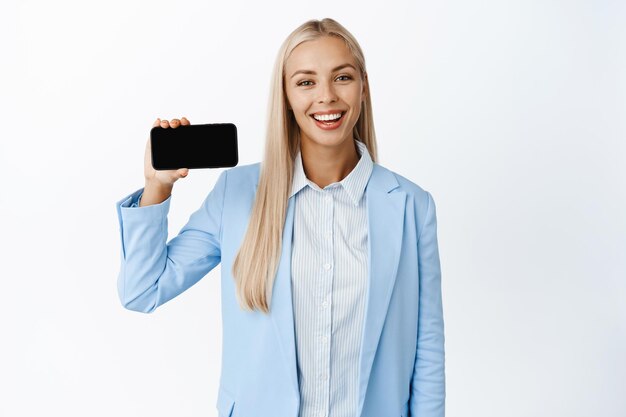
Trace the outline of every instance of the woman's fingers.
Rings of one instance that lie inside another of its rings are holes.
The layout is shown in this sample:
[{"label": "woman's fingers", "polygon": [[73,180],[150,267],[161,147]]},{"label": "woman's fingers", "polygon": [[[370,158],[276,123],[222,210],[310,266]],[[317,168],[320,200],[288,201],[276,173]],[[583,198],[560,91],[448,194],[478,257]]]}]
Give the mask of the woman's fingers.
[{"label": "woman's fingers", "polygon": [[190,125],[190,123],[188,119],[184,117],[180,118],[182,119],[177,119],[175,118],[170,121],[157,118],[153,125],[153,127],[159,126],[163,128],[167,128],[170,127],[175,128],[181,125]]}]

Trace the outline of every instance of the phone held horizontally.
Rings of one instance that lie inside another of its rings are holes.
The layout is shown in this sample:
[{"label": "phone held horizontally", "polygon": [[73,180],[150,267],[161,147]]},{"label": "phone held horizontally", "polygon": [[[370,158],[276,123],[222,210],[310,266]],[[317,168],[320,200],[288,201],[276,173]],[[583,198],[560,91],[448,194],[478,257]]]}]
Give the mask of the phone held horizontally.
[{"label": "phone held horizontally", "polygon": [[237,128],[233,123],[213,123],[209,124],[183,125],[176,128],[163,128],[159,126],[151,128],[150,134],[152,165],[155,170],[173,170],[183,168],[195,169],[200,168],[210,168],[233,167],[237,165],[238,161]]}]

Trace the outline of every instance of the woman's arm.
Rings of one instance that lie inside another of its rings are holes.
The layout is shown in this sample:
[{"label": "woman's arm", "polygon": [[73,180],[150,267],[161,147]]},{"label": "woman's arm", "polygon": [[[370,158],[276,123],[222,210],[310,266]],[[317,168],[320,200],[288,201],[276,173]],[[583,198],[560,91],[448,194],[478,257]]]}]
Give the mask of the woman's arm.
[{"label": "woman's arm", "polygon": [[167,243],[168,231],[167,217],[171,200],[171,196],[161,203],[131,208],[131,202],[136,199],[144,189],[139,190],[117,203],[117,207],[121,238],[121,264],[117,284],[119,298],[123,306],[130,310],[149,313],[195,284],[221,261],[221,221],[227,174],[224,170],[219,177],[213,189],[205,199],[200,208],[195,211],[177,235]]},{"label": "woman's arm", "polygon": [[410,410],[410,415],[422,417],[445,417],[445,373],[444,330],[441,285],[441,274],[439,254],[438,250],[436,208],[431,194],[427,192],[428,198],[428,207],[418,241],[419,283],[419,305],[417,349],[411,387]]}]

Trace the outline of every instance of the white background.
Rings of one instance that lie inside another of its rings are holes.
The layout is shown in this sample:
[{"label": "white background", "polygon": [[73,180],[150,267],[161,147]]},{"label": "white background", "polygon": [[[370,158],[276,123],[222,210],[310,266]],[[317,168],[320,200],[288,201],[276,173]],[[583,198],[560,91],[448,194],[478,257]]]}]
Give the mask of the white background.
[{"label": "white background", "polygon": [[[117,297],[116,282],[120,264],[120,235],[114,202],[143,186],[143,151],[154,119],[186,116],[193,123],[233,122],[238,126],[241,165],[256,162],[262,157],[271,69],[280,43],[296,27],[310,18],[334,17],[359,40],[366,57],[382,164],[432,192],[438,212],[446,339],[447,416],[467,417],[590,416],[616,417],[626,415],[626,105],[626,9],[623,1],[516,1],[294,2],[106,1],[4,1],[0,18],[1,178],[0,416],[214,416],[220,369],[221,341],[219,266],[189,290],[149,315],[124,310]],[[194,170],[175,186],[169,218],[170,238],[176,234],[213,186],[221,170]]]}]

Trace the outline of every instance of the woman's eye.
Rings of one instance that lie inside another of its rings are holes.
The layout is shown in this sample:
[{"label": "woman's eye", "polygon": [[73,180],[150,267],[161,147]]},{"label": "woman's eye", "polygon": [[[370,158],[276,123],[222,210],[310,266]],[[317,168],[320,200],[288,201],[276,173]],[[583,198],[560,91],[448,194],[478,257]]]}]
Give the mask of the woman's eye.
[{"label": "woman's eye", "polygon": [[[308,86],[311,84],[303,84],[306,83],[311,83],[311,81],[309,80],[304,80],[298,83],[297,82],[297,86]],[[348,75],[342,75],[337,77],[337,79],[339,79],[343,77],[345,77],[345,80],[341,80],[343,81],[352,79],[352,77]]]}]

